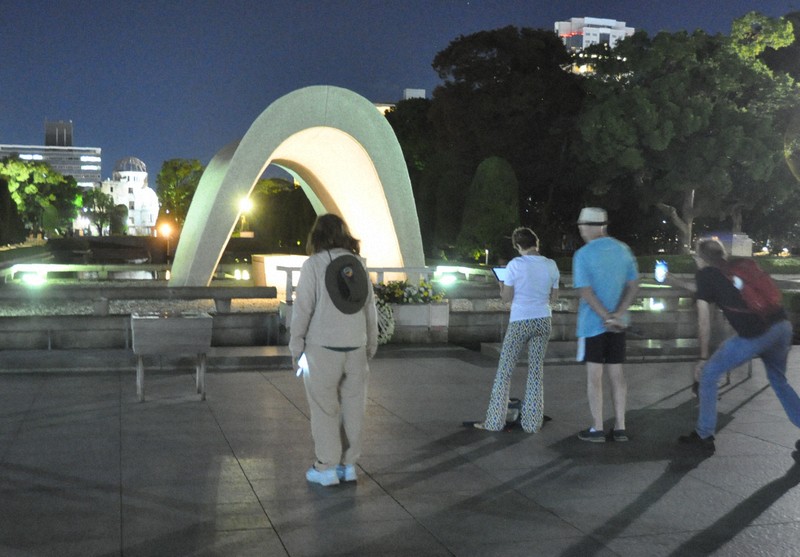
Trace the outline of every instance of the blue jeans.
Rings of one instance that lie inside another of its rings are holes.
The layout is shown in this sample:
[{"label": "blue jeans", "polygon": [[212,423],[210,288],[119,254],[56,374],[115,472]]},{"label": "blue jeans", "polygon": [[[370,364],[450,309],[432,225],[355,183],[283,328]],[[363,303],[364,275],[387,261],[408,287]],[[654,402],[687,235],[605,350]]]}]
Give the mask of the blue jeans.
[{"label": "blue jeans", "polygon": [[696,431],[702,439],[713,435],[716,429],[717,415],[716,407],[718,394],[718,383],[721,376],[727,372],[747,362],[757,356],[761,358],[765,366],[767,376],[770,383],[791,422],[800,428],[800,398],[787,381],[786,376],[787,360],[792,341],[792,327],[790,321],[784,320],[772,325],[763,335],[752,338],[745,338],[734,336],[726,340],[711,357],[703,368],[700,379],[699,395],[700,409],[696,427]]}]

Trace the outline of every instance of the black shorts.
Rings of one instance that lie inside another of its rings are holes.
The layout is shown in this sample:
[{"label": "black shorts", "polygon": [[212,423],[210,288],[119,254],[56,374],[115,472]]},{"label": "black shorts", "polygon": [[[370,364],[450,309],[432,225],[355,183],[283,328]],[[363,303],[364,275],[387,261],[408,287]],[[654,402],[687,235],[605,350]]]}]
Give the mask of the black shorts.
[{"label": "black shorts", "polygon": [[617,364],[618,363],[624,363],[626,350],[626,338],[624,332],[615,333],[608,332],[592,337],[584,338],[585,343],[584,362]]}]

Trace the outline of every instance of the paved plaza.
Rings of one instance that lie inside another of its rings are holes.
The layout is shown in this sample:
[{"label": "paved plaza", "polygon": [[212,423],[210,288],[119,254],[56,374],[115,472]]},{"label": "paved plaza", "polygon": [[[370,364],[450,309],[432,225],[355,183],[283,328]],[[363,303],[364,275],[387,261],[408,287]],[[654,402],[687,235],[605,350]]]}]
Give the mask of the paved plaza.
[{"label": "paved plaza", "polygon": [[[153,371],[147,375],[147,402],[137,403],[132,361],[110,358],[82,373],[56,366],[48,372],[0,373],[0,556],[334,556],[585,556],[800,555],[800,468],[790,456],[800,431],[789,423],[767,383],[760,362],[754,364],[752,377],[739,368],[722,391],[717,453],[709,458],[683,453],[674,440],[691,429],[696,408],[691,394],[688,361],[628,365],[630,442],[597,444],[578,441],[576,433],[590,424],[582,365],[549,365],[545,372],[545,413],[553,419],[537,434],[484,432],[463,427],[463,420],[483,420],[496,360],[456,346],[395,346],[382,349],[372,364],[363,457],[357,483],[325,488],[307,483],[303,474],[313,460],[307,405],[301,380],[287,369],[216,368],[212,357],[207,382],[208,401],[199,402],[190,369]],[[800,388],[800,348],[791,357],[791,382]],[[523,393],[524,371],[518,368],[511,396]]]}]

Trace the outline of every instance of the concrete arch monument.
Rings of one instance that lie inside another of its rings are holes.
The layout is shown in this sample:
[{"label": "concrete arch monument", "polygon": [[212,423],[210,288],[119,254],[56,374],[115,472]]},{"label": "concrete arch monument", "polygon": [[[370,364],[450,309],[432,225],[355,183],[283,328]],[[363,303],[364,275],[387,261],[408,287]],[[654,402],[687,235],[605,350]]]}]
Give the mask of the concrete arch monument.
[{"label": "concrete arch monument", "polygon": [[338,214],[346,221],[354,236],[361,240],[361,253],[372,267],[424,267],[424,255],[413,195],[402,152],[392,128],[371,102],[351,91],[331,86],[314,86],[298,90],[276,100],[253,123],[243,138],[224,147],[211,160],[201,179],[189,210],[173,262],[170,286],[205,286],[210,284],[216,266],[240,216],[239,201],[250,194],[256,182],[270,163],[281,166],[298,180],[318,214],[329,212]]}]

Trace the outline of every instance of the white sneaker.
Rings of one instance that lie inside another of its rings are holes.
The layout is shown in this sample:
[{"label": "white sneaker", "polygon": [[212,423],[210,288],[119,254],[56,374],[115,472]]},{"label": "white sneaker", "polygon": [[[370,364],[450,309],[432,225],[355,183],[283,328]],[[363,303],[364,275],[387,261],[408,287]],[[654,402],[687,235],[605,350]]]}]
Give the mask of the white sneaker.
[{"label": "white sneaker", "polygon": [[307,481],[325,486],[330,486],[339,484],[339,479],[336,468],[330,468],[323,471],[317,470],[313,465],[306,473],[306,477]]},{"label": "white sneaker", "polygon": [[337,465],[336,470],[337,476],[340,481],[350,482],[357,481],[357,474],[356,470],[355,465]]}]

